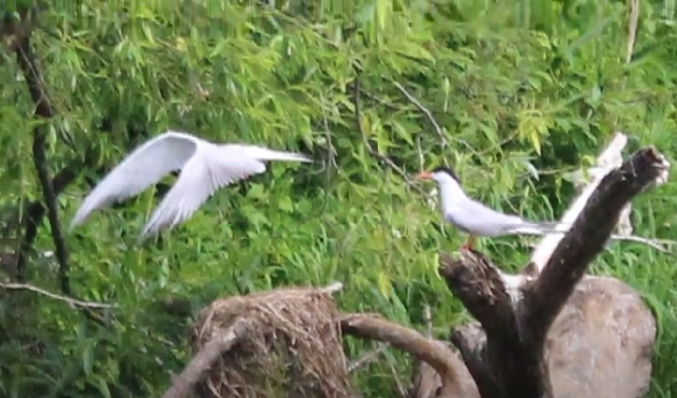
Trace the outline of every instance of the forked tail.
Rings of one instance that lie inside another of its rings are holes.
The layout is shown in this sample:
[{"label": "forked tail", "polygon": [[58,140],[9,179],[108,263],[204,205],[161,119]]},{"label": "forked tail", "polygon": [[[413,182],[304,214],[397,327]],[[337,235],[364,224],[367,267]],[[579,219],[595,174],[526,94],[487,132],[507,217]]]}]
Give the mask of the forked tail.
[{"label": "forked tail", "polygon": [[267,161],[275,160],[282,161],[294,161],[311,163],[312,159],[308,156],[300,153],[283,151],[273,150],[258,146],[242,146],[247,155],[260,160]]}]

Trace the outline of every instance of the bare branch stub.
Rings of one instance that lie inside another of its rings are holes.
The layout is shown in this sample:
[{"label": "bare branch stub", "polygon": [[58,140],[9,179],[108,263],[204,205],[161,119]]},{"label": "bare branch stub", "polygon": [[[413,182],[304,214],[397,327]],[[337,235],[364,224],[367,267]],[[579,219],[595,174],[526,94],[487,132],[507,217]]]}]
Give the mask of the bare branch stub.
[{"label": "bare branch stub", "polygon": [[636,152],[619,168],[612,171],[601,180],[570,229],[559,243],[539,276],[523,285],[517,292],[508,291],[500,271],[477,252],[462,251],[460,260],[452,260],[447,256],[441,256],[440,270],[450,289],[483,326],[465,326],[457,328],[452,332],[451,340],[460,350],[483,398],[552,398],[553,394],[544,349],[546,336],[552,323],[585,273],[589,264],[608,240],[622,210],[632,198],[665,176],[670,163],[651,146]]},{"label": "bare branch stub", "polygon": [[539,278],[524,288],[524,310],[525,318],[532,332],[540,339],[544,338],[550,326],[586,271],[590,262],[603,248],[615,226],[621,211],[630,200],[659,179],[666,171],[669,166],[665,159],[654,147],[650,146],[637,151],[619,168],[606,175],[591,196],[582,212],[554,251]]}]

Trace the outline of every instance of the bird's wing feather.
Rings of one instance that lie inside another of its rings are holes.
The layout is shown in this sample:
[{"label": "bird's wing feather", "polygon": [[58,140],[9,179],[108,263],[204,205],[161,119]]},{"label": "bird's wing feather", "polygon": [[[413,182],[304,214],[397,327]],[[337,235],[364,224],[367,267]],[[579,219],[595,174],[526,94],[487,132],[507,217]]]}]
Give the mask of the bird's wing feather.
[{"label": "bird's wing feather", "polygon": [[146,224],[139,238],[141,240],[151,235],[155,235],[162,229],[171,228],[191,217],[194,212],[211,196],[219,189],[250,175],[262,173],[266,170],[265,164],[258,160],[245,155],[240,151],[224,146],[211,146],[206,148],[200,147],[195,155],[183,168],[176,183],[163,199]]},{"label": "bird's wing feather", "polygon": [[168,173],[179,169],[193,156],[200,140],[192,135],[172,131],[168,131],[146,142],[138,147],[110,172],[104,178],[87,196],[77,211],[71,222],[71,228],[83,222],[93,211],[108,206],[113,203],[136,195],[148,187],[158,182]]},{"label": "bird's wing feather", "polygon": [[241,150],[247,156],[263,161],[272,161],[270,160],[287,161],[312,162],[312,159],[308,156],[300,153],[283,151],[273,150],[260,146],[236,144],[224,145],[227,147]]}]

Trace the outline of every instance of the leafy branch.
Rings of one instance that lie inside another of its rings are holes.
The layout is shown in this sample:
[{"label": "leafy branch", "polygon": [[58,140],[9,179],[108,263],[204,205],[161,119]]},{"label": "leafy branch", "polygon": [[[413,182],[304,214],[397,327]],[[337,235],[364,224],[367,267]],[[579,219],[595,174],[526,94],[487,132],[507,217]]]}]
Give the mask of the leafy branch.
[{"label": "leafy branch", "polygon": [[[40,294],[67,302],[74,306],[79,307],[88,318],[99,324],[105,324],[101,317],[89,310],[110,307],[109,305],[92,303],[71,298],[72,292],[69,277],[70,263],[68,250],[59,221],[57,197],[64,189],[76,179],[83,166],[82,161],[73,160],[52,178],[49,171],[46,153],[46,132],[43,126],[37,125],[33,131],[32,151],[34,164],[42,192],[42,201],[37,200],[28,204],[16,264],[16,274],[19,282],[24,282],[27,276],[26,267],[42,218],[47,214],[52,240],[54,244],[61,290],[63,296],[52,293],[24,283],[3,283],[0,287],[10,290],[29,290]],[[34,116],[43,119],[50,119],[55,115],[54,109],[49,101],[42,74],[32,47],[30,39],[33,23],[37,17],[38,8],[34,7],[19,12],[20,23],[7,24],[7,16],[3,21],[1,31],[5,42],[10,42],[7,38],[11,38],[11,47],[14,52],[19,66],[25,78],[30,96],[35,105]],[[85,164],[92,163],[95,158],[92,147],[85,152]],[[18,27],[13,32],[10,27]]]},{"label": "leafy branch", "polygon": [[[3,210],[3,219],[18,220],[10,223],[21,222],[21,214],[25,214],[22,224],[23,232],[17,249],[16,266],[16,277],[19,282],[25,282],[27,273],[27,265],[38,231],[38,227],[47,212],[59,268],[59,277],[62,291],[67,294],[72,293],[68,276],[70,265],[68,250],[58,218],[56,199],[65,189],[77,179],[83,169],[96,169],[95,174],[100,175],[106,173],[104,168],[95,166],[99,157],[93,145],[88,145],[83,157],[77,155],[71,160],[51,178],[45,154],[46,142],[46,132],[39,126],[34,129],[32,149],[34,163],[43,195],[42,200],[34,200],[25,205],[16,206]],[[1,38],[15,54],[20,68],[25,77],[31,97],[35,104],[34,115],[47,120],[55,115],[55,111],[47,96],[43,78],[30,42],[30,34],[39,9],[35,8],[19,12],[21,18],[19,22],[7,12],[0,27]],[[139,136],[145,135],[145,131],[129,128],[127,141],[131,143]],[[109,118],[104,118],[99,128],[101,131],[108,132],[112,130],[113,124]]]},{"label": "leafy branch", "polygon": [[[55,190],[50,179],[45,150],[46,144],[46,132],[42,126],[36,126],[33,131],[33,143],[32,147],[33,159],[42,191],[44,204],[46,208],[53,242],[55,246],[56,257],[59,264],[59,276],[62,292],[68,294],[72,292],[68,275],[70,266],[69,261],[69,253],[61,229],[59,221]],[[35,55],[32,50],[29,34],[20,39],[16,49],[17,62],[25,77],[30,95],[35,105],[34,116],[48,120],[55,115],[47,97],[41,72],[38,67]]]},{"label": "leafy branch", "polygon": [[429,109],[424,106],[398,82],[394,82],[395,87],[413,104],[423,113],[434,128],[436,132],[440,139],[440,142],[444,150],[448,145],[448,141],[445,136],[442,128],[436,120]]},{"label": "leafy branch", "polygon": [[[432,111],[426,107],[412,94],[401,84],[398,82],[393,82],[394,85],[407,99],[411,103],[421,112],[422,112],[431,125],[433,126],[439,138],[443,153],[447,150],[449,143],[442,127],[433,115]],[[470,153],[477,153],[477,151],[467,142],[461,139],[452,137],[452,139],[467,148]],[[512,138],[508,138],[509,141]]]},{"label": "leafy branch", "polygon": [[356,127],[360,134],[367,150],[370,154],[386,164],[405,180],[407,184],[415,189],[423,195],[427,195],[410,177],[403,169],[396,164],[387,156],[380,153],[373,148],[366,135],[362,126],[362,116],[360,106],[360,85],[359,74],[355,78],[352,85],[353,96],[354,114],[356,125]]}]

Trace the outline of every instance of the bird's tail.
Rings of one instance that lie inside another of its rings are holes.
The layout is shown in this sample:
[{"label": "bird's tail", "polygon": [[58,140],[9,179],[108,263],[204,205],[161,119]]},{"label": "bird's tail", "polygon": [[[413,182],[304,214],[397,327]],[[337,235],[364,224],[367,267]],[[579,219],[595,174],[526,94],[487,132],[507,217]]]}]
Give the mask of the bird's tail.
[{"label": "bird's tail", "polygon": [[572,226],[565,224],[557,222],[548,222],[534,223],[528,222],[514,228],[511,232],[516,234],[533,235],[560,234],[565,234],[567,230]]},{"label": "bird's tail", "polygon": [[247,155],[260,160],[267,161],[273,160],[286,161],[312,162],[312,160],[309,156],[300,153],[283,151],[279,151],[257,146],[242,146],[242,147]]}]

